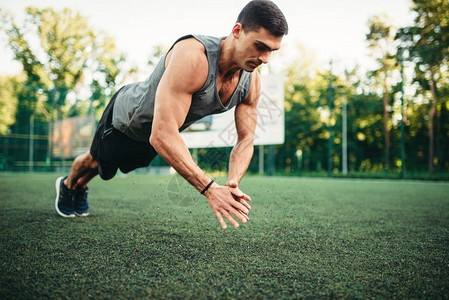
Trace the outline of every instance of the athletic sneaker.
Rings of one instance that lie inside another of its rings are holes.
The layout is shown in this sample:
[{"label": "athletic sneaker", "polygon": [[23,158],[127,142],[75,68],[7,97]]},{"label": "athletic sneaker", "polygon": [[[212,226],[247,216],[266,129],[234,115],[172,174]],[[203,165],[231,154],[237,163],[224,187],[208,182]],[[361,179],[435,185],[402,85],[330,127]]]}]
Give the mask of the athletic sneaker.
[{"label": "athletic sneaker", "polygon": [[55,208],[58,214],[63,217],[75,217],[74,202],[74,190],[69,189],[64,183],[65,177],[59,177],[56,181],[55,187],[56,189],[56,193]]},{"label": "athletic sneaker", "polygon": [[78,216],[88,216],[89,214],[89,207],[87,199],[88,197],[88,187],[83,188],[79,186],[80,187],[77,187],[75,191],[74,202],[74,206],[75,214]]}]

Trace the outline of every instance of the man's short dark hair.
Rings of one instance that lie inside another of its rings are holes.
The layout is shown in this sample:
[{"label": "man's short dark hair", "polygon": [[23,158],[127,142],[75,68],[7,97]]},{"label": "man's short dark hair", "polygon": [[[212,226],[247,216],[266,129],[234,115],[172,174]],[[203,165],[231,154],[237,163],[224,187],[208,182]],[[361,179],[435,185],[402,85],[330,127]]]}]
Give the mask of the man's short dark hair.
[{"label": "man's short dark hair", "polygon": [[253,0],[246,5],[242,10],[239,15],[237,19],[237,23],[240,23],[246,32],[254,31],[258,31],[262,27],[268,30],[272,34],[277,37],[280,37],[288,33],[288,25],[284,15],[281,11],[276,4],[269,0]]}]

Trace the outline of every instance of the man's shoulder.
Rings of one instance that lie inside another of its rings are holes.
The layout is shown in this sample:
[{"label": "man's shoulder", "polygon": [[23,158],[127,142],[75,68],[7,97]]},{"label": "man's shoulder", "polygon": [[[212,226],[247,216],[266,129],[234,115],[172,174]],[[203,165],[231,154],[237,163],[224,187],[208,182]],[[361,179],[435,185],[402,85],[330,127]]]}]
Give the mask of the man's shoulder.
[{"label": "man's shoulder", "polygon": [[173,45],[172,49],[168,52],[166,60],[167,66],[173,61],[179,63],[188,65],[193,63],[194,64],[207,65],[207,58],[205,49],[203,44],[196,39],[192,37],[178,41],[177,43]]},{"label": "man's shoulder", "polygon": [[193,36],[189,36],[191,37],[188,37],[178,41],[173,45],[172,50],[176,50],[181,49],[182,52],[186,52],[190,55],[194,55],[205,56],[205,47],[203,43]]},{"label": "man's shoulder", "polygon": [[167,56],[167,65],[172,62],[177,62],[181,64],[190,65],[196,65],[197,67],[209,65],[208,64],[205,47],[201,42],[196,39],[192,37],[190,38],[184,39],[176,43],[170,51]]},{"label": "man's shoulder", "polygon": [[164,73],[166,79],[163,84],[168,83],[172,85],[176,85],[178,89],[183,89],[191,93],[198,91],[206,82],[209,71],[209,66],[205,50],[203,45],[195,39],[188,38],[178,41],[167,54],[165,61],[165,69]]},{"label": "man's shoulder", "polygon": [[197,55],[203,58],[207,58],[213,64],[219,57],[221,50],[221,42],[224,37],[217,37],[205,35],[194,34],[190,34],[181,37],[174,43],[171,49],[178,48],[182,48],[182,51],[186,51],[190,55]]}]

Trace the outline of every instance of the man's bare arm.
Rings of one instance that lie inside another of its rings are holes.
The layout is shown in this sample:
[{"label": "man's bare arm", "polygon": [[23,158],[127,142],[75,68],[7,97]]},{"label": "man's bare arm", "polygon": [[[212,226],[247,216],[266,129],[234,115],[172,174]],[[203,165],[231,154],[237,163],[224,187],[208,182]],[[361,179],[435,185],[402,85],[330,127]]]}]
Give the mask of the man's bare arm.
[{"label": "man's bare arm", "polygon": [[[193,40],[186,40],[178,43],[167,56],[166,63],[166,70],[160,81],[156,96],[154,115],[150,143],[161,156],[182,176],[200,192],[212,181],[194,162],[179,132],[190,107],[193,93],[203,86],[208,74],[208,62],[201,44]],[[222,227],[227,228],[224,217],[235,227],[239,226],[238,222],[233,219],[232,214],[244,223],[248,220],[247,215],[251,207],[243,200],[235,201],[229,187],[213,183],[204,194],[208,200]]]},{"label": "man's bare arm", "polygon": [[257,106],[260,94],[260,77],[258,72],[254,72],[249,95],[246,100],[237,106],[235,112],[235,122],[237,133],[237,142],[232,151],[230,157],[228,178],[226,184],[233,187],[238,185],[246,171],[253,155],[253,146],[255,131],[257,123]]},{"label": "man's bare arm", "polygon": [[[178,43],[167,56],[166,63],[166,69],[157,89],[152,130],[150,138],[150,143],[162,157],[198,190],[202,190],[210,181],[207,175],[196,165],[191,157],[190,153],[179,133],[179,129],[183,123],[190,107],[192,95],[195,91],[200,89],[207,77],[207,63],[201,58],[201,50],[195,42],[187,40]],[[191,76],[192,70],[195,70],[195,76]]]}]

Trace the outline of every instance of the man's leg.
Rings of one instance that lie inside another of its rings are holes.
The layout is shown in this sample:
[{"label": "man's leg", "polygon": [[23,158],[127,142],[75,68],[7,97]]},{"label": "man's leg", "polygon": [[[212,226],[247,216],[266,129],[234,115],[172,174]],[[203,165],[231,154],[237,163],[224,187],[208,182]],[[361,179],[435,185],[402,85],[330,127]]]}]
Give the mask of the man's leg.
[{"label": "man's leg", "polygon": [[56,181],[56,193],[55,208],[58,214],[63,217],[86,216],[88,215],[89,208],[87,200],[88,189],[87,184],[90,180],[98,174],[98,163],[93,158],[90,152],[81,155],[76,158],[73,163],[68,177],[59,177]]},{"label": "man's leg", "polygon": [[55,207],[58,214],[64,217],[87,216],[89,208],[87,201],[88,189],[87,185],[89,181],[100,173],[101,178],[105,180],[112,178],[117,172],[117,154],[115,150],[117,146],[114,141],[110,141],[113,132],[112,121],[113,107],[118,92],[115,93],[105,110],[99,122],[91,144],[90,151],[78,156],[74,161],[68,176],[58,178],[56,182],[56,196]]},{"label": "man's leg", "polygon": [[98,163],[92,156],[90,152],[87,152],[81,155],[80,155],[75,159],[73,163],[69,174],[67,178],[65,179],[64,184],[70,189],[74,190],[78,187],[86,187],[88,182],[98,174]]}]

